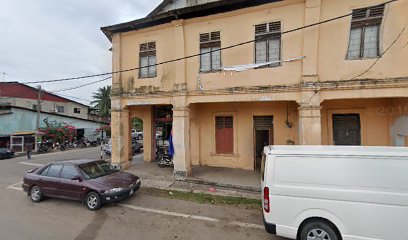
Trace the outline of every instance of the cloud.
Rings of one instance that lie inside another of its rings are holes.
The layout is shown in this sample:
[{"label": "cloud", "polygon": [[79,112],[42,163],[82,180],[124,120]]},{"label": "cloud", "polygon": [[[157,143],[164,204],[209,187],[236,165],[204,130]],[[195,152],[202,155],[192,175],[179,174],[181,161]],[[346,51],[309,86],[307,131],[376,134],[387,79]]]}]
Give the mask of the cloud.
[{"label": "cloud", "polygon": [[[145,16],[161,2],[161,0],[138,0],[134,1],[124,0],[64,0],[38,0],[34,1],[20,0],[3,0],[0,13],[0,72],[7,72],[6,81],[18,81],[22,82],[37,81],[99,73],[111,71],[111,54],[108,50],[111,44],[101,31],[100,27],[137,19]],[[99,87],[111,83],[108,81],[103,83],[94,85],[73,91],[65,92],[63,94],[89,99],[94,91]],[[50,90],[82,84],[84,80],[79,81],[43,84],[43,88]]]}]

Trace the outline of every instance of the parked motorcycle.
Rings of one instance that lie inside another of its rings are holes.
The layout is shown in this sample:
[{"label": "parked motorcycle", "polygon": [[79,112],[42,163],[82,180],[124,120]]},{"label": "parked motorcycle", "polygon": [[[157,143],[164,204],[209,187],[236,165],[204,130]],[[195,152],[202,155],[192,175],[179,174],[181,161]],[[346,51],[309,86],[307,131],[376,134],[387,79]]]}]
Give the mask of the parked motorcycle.
[{"label": "parked motorcycle", "polygon": [[156,158],[158,166],[162,168],[167,167],[174,167],[173,159],[168,155],[167,147],[165,146],[161,146],[163,147],[157,147],[156,154]]}]

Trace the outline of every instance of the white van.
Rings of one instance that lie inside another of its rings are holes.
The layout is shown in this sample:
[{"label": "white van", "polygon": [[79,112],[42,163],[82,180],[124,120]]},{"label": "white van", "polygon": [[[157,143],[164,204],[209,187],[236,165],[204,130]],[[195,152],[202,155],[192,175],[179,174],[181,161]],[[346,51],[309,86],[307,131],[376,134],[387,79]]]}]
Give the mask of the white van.
[{"label": "white van", "polygon": [[310,240],[372,240],[376,239],[391,240],[408,240],[408,148],[384,147],[348,147],[326,146],[269,146],[264,148],[264,155],[262,171],[263,205],[263,212],[265,227],[268,232],[291,239]]}]

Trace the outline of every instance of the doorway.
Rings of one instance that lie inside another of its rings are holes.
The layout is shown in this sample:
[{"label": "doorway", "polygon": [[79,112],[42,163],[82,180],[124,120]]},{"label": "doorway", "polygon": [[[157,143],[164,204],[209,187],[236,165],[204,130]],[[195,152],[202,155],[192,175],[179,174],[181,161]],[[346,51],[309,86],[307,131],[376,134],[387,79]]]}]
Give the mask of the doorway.
[{"label": "doorway", "polygon": [[357,145],[357,146],[361,145],[361,131],[360,114],[332,114],[333,124],[333,141],[334,145]]},{"label": "doorway", "polygon": [[265,146],[272,145],[274,144],[273,133],[273,116],[257,116],[253,118],[254,126],[254,168],[257,172],[261,170],[261,165],[262,153]]}]

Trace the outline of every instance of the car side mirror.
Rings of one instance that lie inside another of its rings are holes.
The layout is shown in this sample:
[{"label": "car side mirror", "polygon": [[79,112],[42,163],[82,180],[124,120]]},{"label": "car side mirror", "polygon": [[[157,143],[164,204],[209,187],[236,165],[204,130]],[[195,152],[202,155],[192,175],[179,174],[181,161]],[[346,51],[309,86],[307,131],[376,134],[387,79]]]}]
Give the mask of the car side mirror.
[{"label": "car side mirror", "polygon": [[81,176],[77,175],[73,177],[70,179],[76,181],[74,180],[78,180],[79,182],[83,182],[81,181],[83,180]]}]

